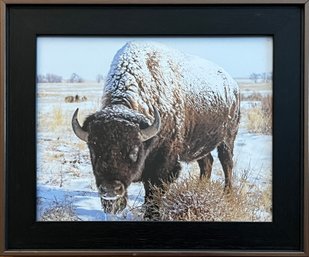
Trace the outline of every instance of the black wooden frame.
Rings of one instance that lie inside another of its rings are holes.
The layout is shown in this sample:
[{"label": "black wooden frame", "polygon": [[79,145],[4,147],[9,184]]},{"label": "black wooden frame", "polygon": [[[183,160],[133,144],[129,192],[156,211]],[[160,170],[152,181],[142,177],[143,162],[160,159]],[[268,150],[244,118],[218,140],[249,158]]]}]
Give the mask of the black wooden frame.
[{"label": "black wooden frame", "polygon": [[[276,5],[88,5],[7,5],[7,17],[6,28],[7,34],[6,105],[5,186],[5,241],[4,250],[10,251],[19,250],[28,251],[35,250],[47,251],[51,249],[80,251],[92,249],[110,253],[107,251],[143,252],[149,250],[173,252],[178,251],[202,252],[208,250],[216,251],[221,250],[280,251],[305,252],[304,233],[304,165],[305,92],[304,47],[304,4]],[[250,36],[263,35],[272,36],[274,41],[274,92],[273,183],[273,222],[265,223],[149,222],[101,222],[81,223],[57,222],[47,223],[35,222],[36,194],[35,104],[36,98],[35,93],[36,39],[37,35],[96,36],[233,36]]]}]

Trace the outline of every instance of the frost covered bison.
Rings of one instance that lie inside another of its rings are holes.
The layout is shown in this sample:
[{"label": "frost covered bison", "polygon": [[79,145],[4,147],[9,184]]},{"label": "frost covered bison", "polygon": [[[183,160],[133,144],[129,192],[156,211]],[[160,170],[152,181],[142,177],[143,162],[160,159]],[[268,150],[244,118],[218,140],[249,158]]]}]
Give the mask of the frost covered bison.
[{"label": "frost covered bison", "polygon": [[152,199],[153,186],[163,188],[163,184],[173,182],[179,175],[181,168],[180,161],[189,162],[197,161],[200,168],[200,176],[209,178],[211,174],[213,159],[211,151],[217,148],[219,159],[222,165],[225,177],[225,189],[229,190],[231,186],[234,141],[238,130],[240,116],[239,95],[239,89],[237,84],[228,73],[213,63],[195,56],[187,55],[157,43],[130,42],[118,51],[113,61],[105,83],[102,101],[102,109],[89,116],[81,126],[77,120],[78,108],[74,114],[72,120],[73,130],[77,136],[88,144],[93,170],[103,209],[107,212],[115,213],[122,210],[126,206],[127,198],[127,188],[133,182],[142,181],[145,188],[145,195],[146,217],[153,218],[157,212],[156,205]]}]

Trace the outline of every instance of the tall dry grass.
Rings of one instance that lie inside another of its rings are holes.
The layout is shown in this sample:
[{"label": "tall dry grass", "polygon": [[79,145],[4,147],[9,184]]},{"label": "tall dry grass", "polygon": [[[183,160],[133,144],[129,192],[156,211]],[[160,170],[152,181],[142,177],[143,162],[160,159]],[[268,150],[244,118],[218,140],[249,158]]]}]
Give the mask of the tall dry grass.
[{"label": "tall dry grass", "polygon": [[235,183],[232,192],[228,194],[224,193],[223,187],[223,183],[219,181],[208,181],[205,179],[201,180],[196,177],[194,178],[188,178],[173,184],[169,186],[165,185],[167,191],[163,196],[158,188],[154,188],[155,194],[153,201],[160,206],[160,220],[167,221],[214,221],[218,222],[239,221],[245,221],[249,222],[260,221],[270,221],[271,213],[271,188],[261,189],[251,184],[245,179],[239,183]]},{"label": "tall dry grass", "polygon": [[243,101],[261,101],[263,97],[261,93],[259,92],[254,92],[251,94],[247,95],[242,93],[241,95],[240,93],[240,100]]},{"label": "tall dry grass", "polygon": [[37,127],[38,131],[45,132],[57,132],[62,133],[69,127],[70,123],[70,118],[69,113],[65,110],[60,107],[62,106],[54,105],[49,113],[39,113],[38,118],[38,125]]},{"label": "tall dry grass", "polygon": [[259,133],[264,134],[272,134],[272,104],[273,98],[270,94],[261,98],[261,105],[253,108],[248,111],[247,114],[247,128],[249,132]]}]

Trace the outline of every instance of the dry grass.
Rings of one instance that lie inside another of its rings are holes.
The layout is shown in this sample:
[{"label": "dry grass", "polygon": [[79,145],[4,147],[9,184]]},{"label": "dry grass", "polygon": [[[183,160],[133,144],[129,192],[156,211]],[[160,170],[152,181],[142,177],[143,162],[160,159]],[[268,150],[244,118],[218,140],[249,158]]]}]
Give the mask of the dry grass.
[{"label": "dry grass", "polygon": [[267,90],[271,91],[272,89],[272,83],[247,83],[239,82],[238,80],[238,84],[242,92],[243,91],[254,91]]},{"label": "dry grass", "polygon": [[37,127],[38,131],[45,132],[53,132],[61,134],[65,128],[66,129],[70,124],[70,120],[66,111],[61,108],[61,106],[56,105],[52,108],[50,113],[39,113],[38,118],[38,125]]},{"label": "dry grass", "polygon": [[55,125],[62,125],[64,122],[65,121],[64,116],[62,109],[58,107],[54,107],[52,112],[53,116],[53,120],[55,121]]},{"label": "dry grass", "polygon": [[[73,133],[71,123],[72,116],[74,112],[77,107],[73,107],[70,109],[62,108],[62,104],[57,104],[59,105],[54,105],[50,112],[46,113],[39,113],[38,118],[38,130],[44,132],[48,132],[52,131],[59,134],[68,133]],[[99,110],[99,100],[97,99],[94,103],[90,105],[90,108],[86,108],[82,109],[79,113],[79,121],[82,125],[87,116]],[[69,104],[71,103],[66,103]]]},{"label": "dry grass", "polygon": [[240,94],[240,100],[243,101],[261,101],[263,98],[262,94],[258,92],[253,92],[253,93],[248,95],[244,94],[245,93]]},{"label": "dry grass", "polygon": [[53,129],[54,130],[59,129],[59,128],[64,126],[68,124],[68,120],[62,108],[57,106],[53,106],[55,107],[52,110],[52,114],[51,112],[52,119],[50,119],[49,127]]},{"label": "dry grass", "polygon": [[247,128],[249,132],[259,133],[266,134],[272,134],[272,96],[268,95],[263,97],[262,97],[260,106],[250,109],[247,114]]},{"label": "dry grass", "polygon": [[45,210],[40,218],[40,221],[78,221],[80,220],[77,216],[71,202],[65,201],[60,202],[56,200],[55,200],[51,206]]},{"label": "dry grass", "polygon": [[169,221],[216,221],[220,222],[235,221],[246,221],[250,222],[257,221],[270,221],[271,213],[271,189],[266,189],[262,190],[252,185],[245,179],[234,184],[233,191],[229,194],[225,194],[223,190],[223,183],[218,181],[213,181],[209,182],[205,180],[200,180],[197,177],[193,178],[188,178],[171,185],[167,191],[162,197],[159,189],[155,188],[156,193],[154,199],[160,205],[160,220]]}]

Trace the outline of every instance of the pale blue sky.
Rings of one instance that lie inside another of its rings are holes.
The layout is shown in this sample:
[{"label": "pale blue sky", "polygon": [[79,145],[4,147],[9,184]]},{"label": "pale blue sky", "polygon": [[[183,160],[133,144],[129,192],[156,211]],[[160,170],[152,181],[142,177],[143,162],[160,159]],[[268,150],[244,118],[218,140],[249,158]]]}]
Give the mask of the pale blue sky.
[{"label": "pale blue sky", "polygon": [[186,37],[105,37],[39,37],[37,41],[37,74],[53,73],[68,79],[73,72],[78,74],[83,78],[87,80],[95,80],[97,74],[106,75],[115,54],[126,42],[135,40],[142,41],[152,41],[159,42],[187,53],[202,57],[216,63],[227,71],[235,78],[246,78],[252,73],[272,72],[272,67],[273,45],[271,37]]}]

